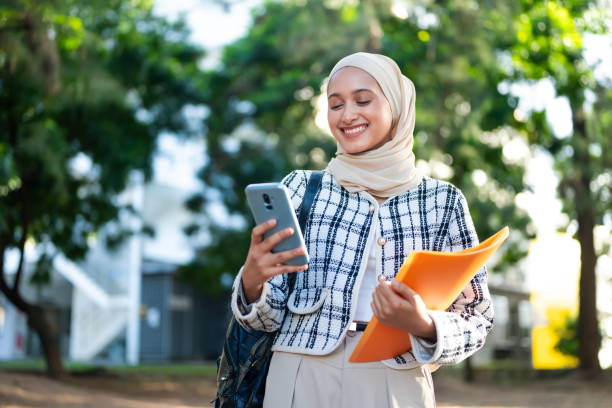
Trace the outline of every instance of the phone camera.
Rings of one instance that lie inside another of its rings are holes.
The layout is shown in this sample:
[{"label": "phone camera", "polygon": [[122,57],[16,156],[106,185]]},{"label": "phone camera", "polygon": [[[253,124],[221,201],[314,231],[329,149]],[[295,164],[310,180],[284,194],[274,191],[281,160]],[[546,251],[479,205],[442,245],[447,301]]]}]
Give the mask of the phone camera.
[{"label": "phone camera", "polygon": [[263,199],[266,204],[270,204],[271,203],[270,198],[268,194],[263,194]]}]

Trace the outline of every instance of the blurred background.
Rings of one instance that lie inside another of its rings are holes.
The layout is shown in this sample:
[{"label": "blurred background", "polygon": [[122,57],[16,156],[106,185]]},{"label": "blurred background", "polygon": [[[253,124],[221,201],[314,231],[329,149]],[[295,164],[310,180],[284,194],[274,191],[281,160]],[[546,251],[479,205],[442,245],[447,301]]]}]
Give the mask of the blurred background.
[{"label": "blurred background", "polygon": [[[183,391],[183,406],[205,406],[214,394],[214,362],[220,352],[229,315],[229,290],[247,252],[253,222],[246,208],[244,187],[252,182],[277,181],[294,168],[322,169],[334,154],[336,145],[326,126],[326,101],[320,87],[332,67],[342,56],[358,51],[381,53],[393,58],[417,87],[415,150],[418,167],[427,175],[452,182],[464,191],[481,240],[508,224],[511,237],[488,266],[496,316],[495,326],[482,350],[459,366],[444,368],[435,374],[441,406],[486,406],[491,387],[501,384],[553,384],[566,403],[576,384],[609,384],[612,355],[612,3],[608,1],[336,0],[261,1],[257,0],[4,0],[0,8],[0,362],[0,396],[16,406],[93,406],[90,398],[73,396],[96,381],[98,391],[112,389],[151,404],[151,398],[176,398]],[[546,406],[535,388],[521,395],[520,390],[503,388],[518,406]],[[29,398],[45,387],[43,372],[63,382],[35,405]],[[604,388],[582,388],[603,405],[610,395]],[[103,406],[128,406],[102,396]],[[489,392],[479,392],[478,384],[487,384]]]}]

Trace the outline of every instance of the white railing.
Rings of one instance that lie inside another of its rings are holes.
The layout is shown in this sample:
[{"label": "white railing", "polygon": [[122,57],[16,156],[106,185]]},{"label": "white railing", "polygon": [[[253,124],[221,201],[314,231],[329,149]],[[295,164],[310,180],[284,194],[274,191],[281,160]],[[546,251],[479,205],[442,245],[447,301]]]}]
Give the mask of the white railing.
[{"label": "white railing", "polygon": [[91,360],[115,339],[126,331],[128,326],[129,298],[125,290],[121,290],[122,282],[114,282],[112,273],[104,271],[99,265],[105,263],[96,258],[96,262],[86,262],[82,264],[77,264],[69,260],[60,254],[54,258],[54,268],[66,278],[73,286],[70,345],[70,359],[77,361],[84,361]]},{"label": "white railing", "polygon": [[124,331],[127,325],[128,316],[127,297],[111,297],[107,306],[102,306],[91,300],[85,292],[75,286],[73,294],[70,346],[70,356],[72,360],[83,361],[91,360]]}]

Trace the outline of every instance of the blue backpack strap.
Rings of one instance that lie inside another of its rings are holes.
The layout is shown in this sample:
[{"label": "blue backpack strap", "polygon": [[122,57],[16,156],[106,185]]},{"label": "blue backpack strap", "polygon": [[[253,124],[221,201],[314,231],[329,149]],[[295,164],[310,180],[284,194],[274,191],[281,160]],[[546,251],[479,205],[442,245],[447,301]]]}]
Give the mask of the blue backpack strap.
[{"label": "blue backpack strap", "polygon": [[[322,181],[323,171],[312,171],[306,189],[305,194],[300,207],[298,219],[303,236],[305,237],[305,233],[306,225],[312,205],[314,201],[314,198],[320,187]],[[295,283],[295,273],[290,273],[288,276],[288,284],[290,292],[293,288]]]},{"label": "blue backpack strap", "polygon": [[314,198],[320,187],[322,181],[323,171],[312,171],[311,176],[308,182],[304,198],[300,207],[299,218],[299,224],[303,235],[305,235],[306,222],[307,222],[311,207],[314,201]]}]

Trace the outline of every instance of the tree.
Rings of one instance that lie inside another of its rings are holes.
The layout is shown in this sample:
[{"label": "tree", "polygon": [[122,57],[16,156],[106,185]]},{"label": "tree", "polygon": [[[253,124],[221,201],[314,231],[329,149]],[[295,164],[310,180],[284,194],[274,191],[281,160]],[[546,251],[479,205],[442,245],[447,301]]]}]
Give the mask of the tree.
[{"label": "tree", "polygon": [[[87,238],[124,212],[134,212],[131,208],[118,205],[115,198],[125,188],[128,175],[135,170],[143,171],[146,177],[151,176],[151,161],[158,133],[164,131],[187,134],[189,128],[181,112],[184,105],[201,103],[197,63],[204,53],[187,41],[188,32],[182,22],[171,24],[151,14],[152,0],[138,0],[124,2],[119,0],[84,2],[73,0],[11,0],[0,7],[0,216],[0,291],[27,316],[28,326],[38,334],[50,376],[58,377],[63,374],[56,327],[43,308],[22,296],[26,242],[33,241],[41,250],[32,279],[39,283],[48,281],[53,257],[60,252],[72,260],[80,260],[88,251]],[[5,253],[12,248],[19,252],[19,262],[12,283],[5,266]],[[115,242],[128,235],[139,232],[119,227],[110,240]],[[75,165],[80,161],[90,164],[88,168]]]},{"label": "tree", "polygon": [[[612,153],[610,146],[611,117],[610,110],[612,84],[608,81],[595,78],[594,67],[588,64],[584,54],[584,36],[588,33],[609,35],[611,28],[606,23],[606,10],[597,8],[596,2],[584,1],[521,1],[522,9],[516,20],[516,40],[511,49],[514,80],[549,80],[555,88],[557,96],[566,97],[572,112],[572,134],[564,139],[554,135],[542,112],[535,113],[527,119],[526,127],[530,143],[545,148],[555,160],[555,167],[560,178],[559,191],[564,207],[564,212],[577,222],[577,236],[581,249],[581,269],[579,290],[578,334],[580,369],[596,375],[600,370],[598,355],[601,340],[598,325],[595,270],[598,254],[595,249],[594,228],[603,223],[604,216],[612,214],[612,209],[609,204],[612,190]],[[593,95],[594,103],[587,101],[588,94]]]},{"label": "tree", "polygon": [[[507,77],[496,61],[496,51],[512,41],[511,21],[507,17],[513,10],[504,5],[484,3],[479,8],[462,2],[416,2],[412,12],[392,13],[392,1],[333,2],[317,0],[307,2],[267,2],[253,12],[253,23],[245,37],[225,47],[219,66],[208,72],[205,99],[211,113],[206,120],[208,161],[200,175],[208,188],[190,200],[189,208],[202,214],[201,221],[188,229],[189,234],[206,229],[214,240],[203,249],[195,263],[183,270],[183,275],[208,290],[221,290],[219,275],[236,273],[246,255],[252,221],[247,212],[243,190],[247,184],[264,180],[278,180],[293,168],[322,168],[335,153],[335,141],[313,122],[321,90],[320,85],[336,61],[354,51],[380,52],[394,58],[416,85],[417,103],[415,147],[416,157],[436,176],[452,181],[466,192],[480,237],[487,236],[507,223],[519,231],[525,231],[527,219],[514,205],[513,196],[522,189],[523,164],[504,157],[503,142],[523,137],[505,125],[514,121],[506,96],[499,93],[496,85]],[[214,197],[219,197],[230,215],[246,221],[229,225],[211,216],[208,208]],[[520,259],[522,250],[515,245],[504,260],[510,263]]]}]

